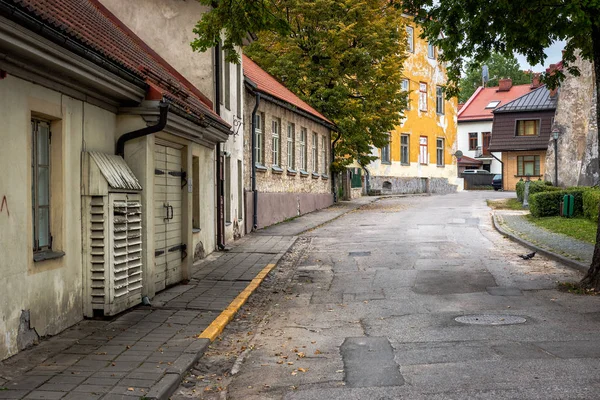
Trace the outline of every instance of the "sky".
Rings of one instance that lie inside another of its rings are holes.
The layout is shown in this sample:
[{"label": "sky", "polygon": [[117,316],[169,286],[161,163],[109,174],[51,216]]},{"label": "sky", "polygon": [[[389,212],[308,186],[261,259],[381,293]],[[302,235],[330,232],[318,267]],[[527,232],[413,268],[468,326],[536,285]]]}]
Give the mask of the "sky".
[{"label": "sky", "polygon": [[545,50],[545,54],[549,57],[546,58],[545,65],[540,65],[530,66],[524,55],[516,54],[515,55],[520,65],[523,70],[527,70],[531,68],[535,72],[543,72],[551,64],[556,64],[561,60],[562,56],[562,51],[565,45],[565,41],[556,42]]}]

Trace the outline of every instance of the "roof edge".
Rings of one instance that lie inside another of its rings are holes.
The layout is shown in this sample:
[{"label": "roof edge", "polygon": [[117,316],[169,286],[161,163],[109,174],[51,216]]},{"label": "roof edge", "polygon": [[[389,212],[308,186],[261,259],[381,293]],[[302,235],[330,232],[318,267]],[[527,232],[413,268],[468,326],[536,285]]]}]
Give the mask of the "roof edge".
[{"label": "roof edge", "polygon": [[473,94],[462,107],[457,114],[457,117],[461,117],[460,116],[464,110],[466,110],[473,101],[479,94],[484,88],[483,86],[479,86],[475,92]]}]

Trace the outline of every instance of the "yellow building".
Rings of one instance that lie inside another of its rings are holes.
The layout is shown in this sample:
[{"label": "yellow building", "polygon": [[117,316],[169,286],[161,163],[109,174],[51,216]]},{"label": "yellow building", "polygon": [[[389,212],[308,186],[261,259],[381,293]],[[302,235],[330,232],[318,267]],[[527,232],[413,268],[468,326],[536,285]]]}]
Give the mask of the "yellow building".
[{"label": "yellow building", "polygon": [[391,132],[389,145],[380,149],[373,149],[373,155],[379,158],[367,167],[369,178],[369,188],[376,191],[380,190],[384,193],[417,193],[421,192],[440,193],[456,192],[457,166],[454,154],[457,134],[457,102],[456,97],[449,101],[445,99],[443,89],[447,79],[445,68],[438,60],[438,50],[424,39],[420,38],[421,28],[409,18],[406,26],[408,43],[407,47],[408,57],[404,65],[403,90],[408,91],[408,104],[402,123]]}]

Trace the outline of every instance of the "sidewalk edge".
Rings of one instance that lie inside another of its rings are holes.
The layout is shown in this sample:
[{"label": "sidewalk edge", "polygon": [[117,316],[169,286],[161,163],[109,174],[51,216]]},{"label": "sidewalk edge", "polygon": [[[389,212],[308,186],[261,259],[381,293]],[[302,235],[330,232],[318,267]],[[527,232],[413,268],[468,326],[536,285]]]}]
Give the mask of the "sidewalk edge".
[{"label": "sidewalk edge", "polygon": [[585,273],[589,270],[589,266],[574,260],[570,259],[546,249],[544,249],[524,239],[517,236],[501,227],[497,219],[496,213],[492,211],[492,220],[494,228],[500,233],[511,240],[535,251],[553,260],[561,263],[569,267]]}]

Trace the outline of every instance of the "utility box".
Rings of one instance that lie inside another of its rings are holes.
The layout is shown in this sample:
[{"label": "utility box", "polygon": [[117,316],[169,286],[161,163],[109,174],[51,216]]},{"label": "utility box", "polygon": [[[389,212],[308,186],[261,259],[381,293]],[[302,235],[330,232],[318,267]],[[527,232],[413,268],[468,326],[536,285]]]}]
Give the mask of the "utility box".
[{"label": "utility box", "polygon": [[84,280],[84,315],[88,317],[99,316],[112,316],[140,303],[142,299],[143,276],[142,209],[141,192],[142,188],[139,182],[123,159],[115,155],[93,152],[84,153],[83,174],[83,196],[82,200]]},{"label": "utility box", "polygon": [[569,218],[573,216],[574,212],[574,196],[572,195],[564,195],[563,200],[561,203],[561,216]]}]

